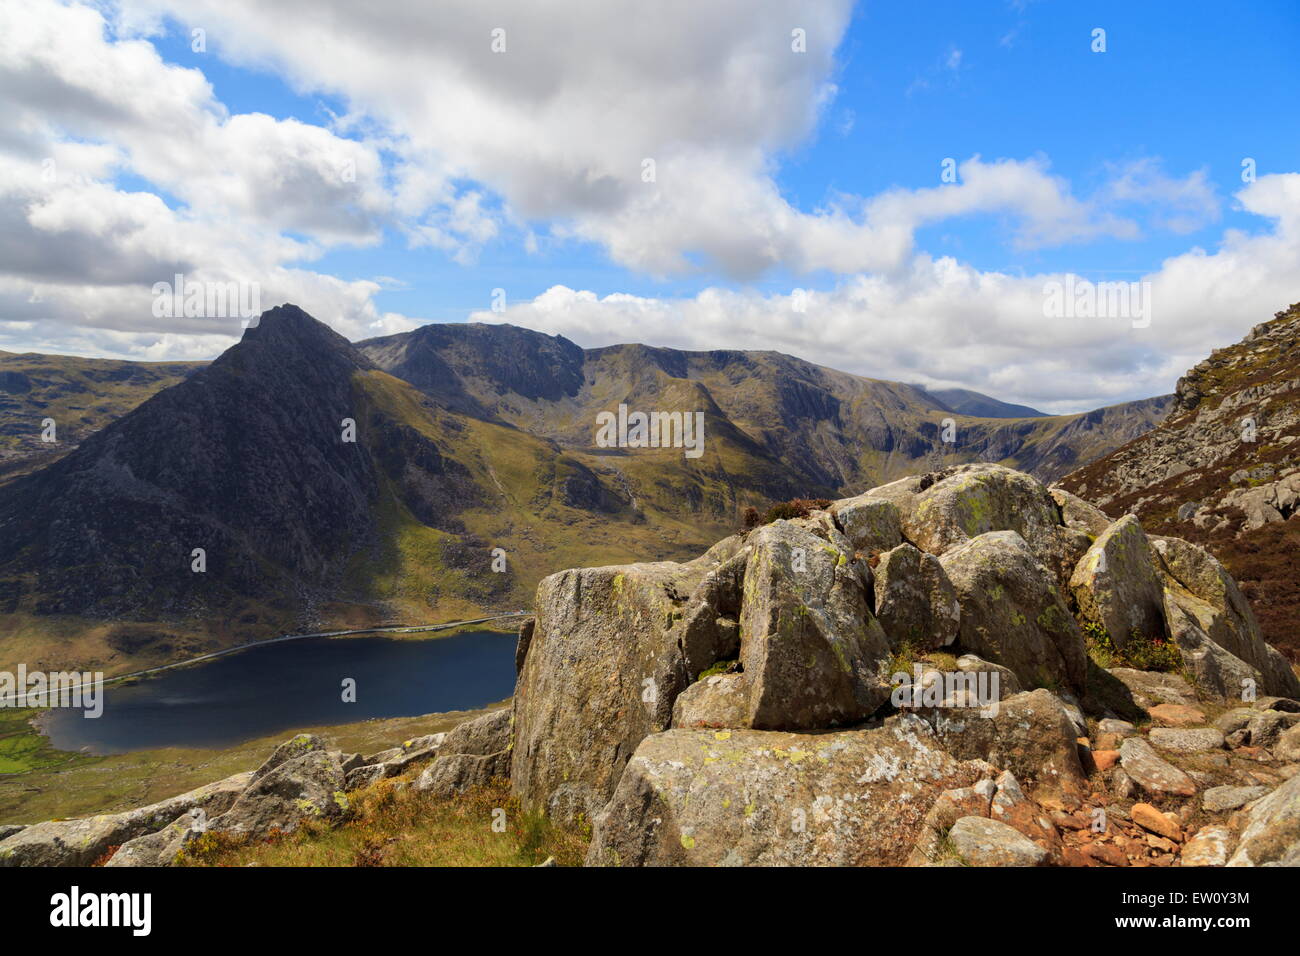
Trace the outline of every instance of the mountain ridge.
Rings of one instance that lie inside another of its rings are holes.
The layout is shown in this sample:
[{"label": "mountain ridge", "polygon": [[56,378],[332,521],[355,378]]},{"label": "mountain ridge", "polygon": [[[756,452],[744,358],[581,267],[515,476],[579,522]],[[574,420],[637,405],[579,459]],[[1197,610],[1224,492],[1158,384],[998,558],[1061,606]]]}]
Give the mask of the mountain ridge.
[{"label": "mountain ridge", "polygon": [[[55,463],[0,484],[0,651],[125,669],[157,655],[198,652],[264,635],[336,624],[420,623],[526,603],[531,587],[556,567],[688,555],[736,528],[744,508],[859,491],[898,476],[992,456],[1013,466],[1030,457],[1047,473],[1078,457],[1075,448],[1124,437],[1156,416],[1154,407],[1111,422],[1109,413],[1024,420],[956,418],[957,442],[942,441],[946,410],[916,387],[854,376],[775,352],[691,352],[637,345],[584,350],[560,337],[495,325],[435,326],[354,344],[293,305],[269,310],[231,349],[85,439]],[[600,447],[595,440],[596,414],[623,406],[640,411],[699,411],[707,437],[701,458],[686,458],[681,448]],[[196,547],[203,549],[204,571],[192,571]]]}]

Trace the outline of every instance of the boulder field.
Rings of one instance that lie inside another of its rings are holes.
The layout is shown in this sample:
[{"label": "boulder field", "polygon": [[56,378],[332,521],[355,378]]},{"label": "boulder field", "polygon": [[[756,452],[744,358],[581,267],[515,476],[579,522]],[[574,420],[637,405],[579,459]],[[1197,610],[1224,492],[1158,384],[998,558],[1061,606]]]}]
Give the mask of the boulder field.
[{"label": "boulder field", "polygon": [[1248,602],[1214,556],[1185,540],[1147,535],[1134,515],[1112,518],[1080,498],[999,465],[973,464],[906,479],[726,538],[695,560],[564,570],[539,582],[533,617],[520,630],[512,706],[371,757],[334,753],[314,737],[293,738],[256,771],[126,814],[0,829],[0,865],[85,865],[118,846],[107,865],[167,865],[194,836],[197,810],[206,829],[253,835],[291,830],[304,819],[346,822],[349,794],[392,775],[437,799],[504,775],[523,808],[591,826],[587,865],[1242,866],[1300,864],[1300,681],[1286,659],[1264,641]]},{"label": "boulder field", "polygon": [[[1175,865],[1200,826],[1219,827],[1197,844],[1193,860],[1272,862],[1300,852],[1295,756],[1276,741],[1300,720],[1300,682],[1285,657],[1264,642],[1250,606],[1214,556],[1187,541],[1146,535],[1135,516],[1111,517],[1074,495],[999,465],[974,464],[907,479],[724,539],[696,560],[569,570],[544,579],[519,648],[510,772],[513,791],[524,807],[592,824],[589,865],[836,864]],[[1206,788],[1260,786],[1268,791],[1228,812],[1201,800]],[[1270,834],[1269,859],[1251,857],[1235,840],[1253,827]],[[1142,651],[1160,654],[1162,672],[1123,666]],[[1218,712],[1240,714],[1232,732],[1209,726]],[[900,671],[925,692],[899,699]],[[1173,724],[1153,715],[1162,705],[1187,709]]]}]

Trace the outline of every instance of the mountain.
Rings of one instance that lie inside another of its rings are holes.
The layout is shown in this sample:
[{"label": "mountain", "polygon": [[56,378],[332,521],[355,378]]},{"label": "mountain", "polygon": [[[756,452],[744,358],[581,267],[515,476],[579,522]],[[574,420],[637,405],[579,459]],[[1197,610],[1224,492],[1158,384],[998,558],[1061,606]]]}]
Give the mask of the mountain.
[{"label": "mountain", "polygon": [[1014,418],[1047,417],[1046,413],[1041,412],[1028,406],[1007,403],[975,391],[958,388],[928,389],[928,393],[956,413],[974,417],[997,418]]},{"label": "mountain", "polygon": [[1235,577],[1254,607],[1266,637],[1294,659],[1300,661],[1300,579],[1295,566],[1300,545],[1300,435],[1300,306],[1299,302],[1254,328],[1240,343],[1216,350],[1179,380],[1170,414],[1158,427],[1063,478],[1062,486],[1095,502],[1111,514],[1136,513],[1150,531],[1184,537],[1210,547]]},{"label": "mountain", "polygon": [[[50,462],[105,425],[129,411],[154,394],[181,381],[204,363],[146,363],[30,353],[18,354],[0,351],[0,479]],[[55,442],[41,441],[46,418],[55,421]]]},{"label": "mountain", "polygon": [[[710,351],[693,352],[631,344],[584,350],[566,339],[505,325],[443,324],[362,342],[357,347],[379,367],[415,385],[437,402],[544,436],[579,455],[592,454],[596,415],[622,402],[632,409],[703,408],[722,430],[719,436],[772,463],[764,470],[790,475],[794,481],[758,481],[757,489],[776,497],[789,487],[798,494],[823,496],[888,480],[929,465],[989,460],[1012,464],[1049,481],[1151,428],[1163,415],[1172,397],[1143,400],[1076,415],[1048,416],[978,418],[965,415],[918,386],[872,379],[832,370],[777,352]],[[942,442],[941,422],[956,415],[956,443]],[[1017,408],[988,399],[1002,410]]]},{"label": "mountain", "polygon": [[[741,511],[797,497],[830,497],[966,461],[994,460],[1051,477],[1150,428],[1162,407],[1159,400],[1079,415],[1021,419],[981,419],[958,415],[919,388],[842,373],[775,352],[689,352],[632,344],[584,350],[568,340],[506,325],[440,324],[353,345],[293,305],[270,310],[226,353],[104,426],[55,462],[0,484],[0,658],[119,669],[288,631],[389,622],[422,623],[526,605],[537,580],[561,566],[687,556],[738,527]],[[597,442],[599,415],[631,411],[681,413],[702,417],[704,439],[697,458],[681,447],[637,448]],[[943,442],[944,419],[955,419],[955,443]],[[200,548],[205,569],[192,569]]]}]

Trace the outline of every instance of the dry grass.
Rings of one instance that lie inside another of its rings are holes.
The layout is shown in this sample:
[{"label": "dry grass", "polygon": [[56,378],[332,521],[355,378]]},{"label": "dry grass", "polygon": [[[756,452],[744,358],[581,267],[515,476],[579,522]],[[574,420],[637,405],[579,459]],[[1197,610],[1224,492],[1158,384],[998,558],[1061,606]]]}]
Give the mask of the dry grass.
[{"label": "dry grass", "polygon": [[589,837],[584,832],[562,828],[541,815],[524,812],[510,795],[508,783],[501,779],[451,798],[435,799],[401,786],[402,778],[394,778],[349,795],[352,808],[349,820],[335,828],[312,823],[293,833],[250,842],[210,833],[194,844],[181,861],[183,865],[198,866],[348,867],[355,866],[400,867],[438,867],[534,866],[553,856],[558,866],[581,864]]}]

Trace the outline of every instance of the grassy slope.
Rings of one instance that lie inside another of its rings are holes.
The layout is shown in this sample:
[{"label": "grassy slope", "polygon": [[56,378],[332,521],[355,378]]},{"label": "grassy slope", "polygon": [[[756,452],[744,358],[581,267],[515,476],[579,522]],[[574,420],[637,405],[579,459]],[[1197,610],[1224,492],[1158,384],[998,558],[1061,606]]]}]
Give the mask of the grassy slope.
[{"label": "grassy slope", "polygon": [[7,763],[32,768],[23,773],[0,772],[0,823],[28,823],[124,810],[149,804],[236,773],[256,768],[278,744],[299,732],[316,733],[343,752],[375,753],[415,736],[448,730],[458,722],[487,710],[366,721],[347,725],[289,729],[224,750],[173,748],[106,756],[61,753],[48,747],[43,737],[26,723],[32,712],[0,710],[0,767]]},{"label": "grassy slope", "polygon": [[[561,867],[581,864],[589,837],[582,829],[566,830],[540,815],[523,812],[509,793],[508,782],[498,780],[447,799],[435,799],[399,786],[404,780],[396,777],[350,795],[350,816],[346,824],[332,829],[308,825],[293,835],[251,843],[210,835],[201,839],[182,859],[187,866],[535,866],[551,856]],[[405,782],[419,773],[417,769],[406,775]]]},{"label": "grassy slope", "polygon": [[[55,355],[0,352],[0,383],[10,383],[0,386],[0,481],[49,462],[92,433],[131,410],[156,393],[182,380],[202,363],[145,363]],[[52,418],[56,421],[58,444],[41,442],[42,419]]]},{"label": "grassy slope", "polygon": [[[1297,463],[1297,445],[1279,442],[1240,443],[1215,463],[1158,480],[1125,493],[1112,476],[1115,463],[1152,453],[1143,451],[1166,443],[1177,444],[1184,429],[1194,427],[1194,412],[1170,417],[1156,429],[1076,471],[1062,481],[1063,486],[1091,499],[1112,495],[1104,510],[1113,515],[1136,513],[1149,533],[1180,537],[1205,546],[1219,558],[1250,601],[1266,640],[1300,665],[1300,522],[1293,520],[1239,533],[1241,513],[1233,508],[1214,508],[1214,515],[1231,519],[1231,526],[1220,532],[1177,519],[1177,508],[1185,502],[1216,499],[1233,486],[1230,476],[1239,470],[1268,465],[1280,467]],[[1238,343],[1215,352],[1213,358],[1192,371],[1204,406],[1213,408],[1228,395],[1241,394],[1247,387],[1296,381],[1296,344],[1288,341]],[[1292,388],[1255,400],[1246,400],[1231,410],[1235,420],[1256,416],[1262,422],[1300,403],[1300,392]],[[1293,322],[1300,306],[1276,315],[1273,323]]]}]

